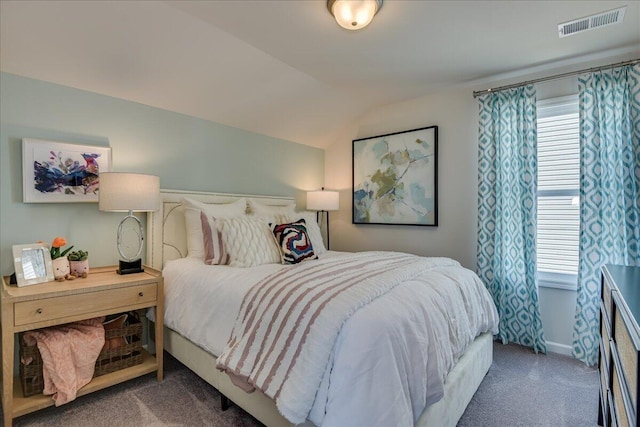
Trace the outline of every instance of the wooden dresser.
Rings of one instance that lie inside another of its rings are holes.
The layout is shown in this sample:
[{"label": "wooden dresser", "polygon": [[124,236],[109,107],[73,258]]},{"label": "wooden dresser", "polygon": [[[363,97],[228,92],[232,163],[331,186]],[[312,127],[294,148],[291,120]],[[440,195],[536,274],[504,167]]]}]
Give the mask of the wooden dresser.
[{"label": "wooden dresser", "polygon": [[600,315],[601,325],[600,357],[599,366],[601,383],[599,409],[599,425],[610,426],[638,426],[638,401],[640,394],[640,371],[639,366],[640,354],[640,268],[614,265],[605,265],[602,270],[602,294]]}]

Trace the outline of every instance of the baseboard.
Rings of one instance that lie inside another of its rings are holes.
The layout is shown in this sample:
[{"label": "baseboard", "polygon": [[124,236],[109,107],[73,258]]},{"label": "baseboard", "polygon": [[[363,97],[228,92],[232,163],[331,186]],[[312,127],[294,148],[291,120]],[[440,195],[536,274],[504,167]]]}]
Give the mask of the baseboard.
[{"label": "baseboard", "polygon": [[572,356],[572,347],[568,345],[552,342],[547,341],[546,343],[547,351],[550,352],[561,354],[569,356]]}]

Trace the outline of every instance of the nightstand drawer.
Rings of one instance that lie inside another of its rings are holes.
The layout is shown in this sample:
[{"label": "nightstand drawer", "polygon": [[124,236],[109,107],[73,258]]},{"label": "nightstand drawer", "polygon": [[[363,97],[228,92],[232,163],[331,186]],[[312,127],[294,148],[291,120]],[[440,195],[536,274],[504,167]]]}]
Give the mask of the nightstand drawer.
[{"label": "nightstand drawer", "polygon": [[604,307],[604,313],[606,314],[609,328],[611,328],[612,310],[613,310],[612,303],[612,288],[608,278],[605,275],[602,280],[602,303]]},{"label": "nightstand drawer", "polygon": [[618,423],[617,425],[626,427],[630,426],[627,415],[627,410],[625,406],[625,400],[622,388],[618,374],[618,370],[614,367],[613,372],[612,384],[613,406],[613,412]]},{"label": "nightstand drawer", "polygon": [[157,284],[152,284],[142,285],[96,292],[77,294],[15,303],[15,312],[14,317],[15,325],[19,326],[48,321],[98,312],[102,312],[120,307],[155,302],[157,298]]},{"label": "nightstand drawer", "polygon": [[616,303],[614,310],[615,310],[614,317],[614,338],[621,362],[621,366],[627,382],[627,386],[633,402],[637,402],[638,378],[638,361],[639,353],[637,348],[632,339],[625,320]]},{"label": "nightstand drawer", "polygon": [[609,342],[604,342],[600,341],[600,355],[599,366],[601,387],[604,393],[610,389],[611,385],[609,379],[610,366],[611,360],[605,356],[605,346],[607,347],[611,346]]},{"label": "nightstand drawer", "polygon": [[608,403],[609,403],[608,397],[609,391],[600,389],[600,393],[599,397],[601,405],[600,408],[601,412],[600,415],[602,418],[603,424],[601,424],[605,427],[611,426],[610,425],[609,407]]},{"label": "nightstand drawer", "polygon": [[605,427],[614,426],[618,426],[618,422],[616,416],[615,409],[613,401],[613,397],[611,391],[609,391],[608,394],[607,398],[608,404],[608,419],[605,419],[603,424]]},{"label": "nightstand drawer", "polygon": [[601,301],[601,314],[602,318],[601,325],[601,338],[604,349],[604,353],[606,357],[607,363],[607,367],[611,359],[610,350],[610,345],[609,343],[611,339],[611,322],[607,314],[604,310],[604,305]]}]

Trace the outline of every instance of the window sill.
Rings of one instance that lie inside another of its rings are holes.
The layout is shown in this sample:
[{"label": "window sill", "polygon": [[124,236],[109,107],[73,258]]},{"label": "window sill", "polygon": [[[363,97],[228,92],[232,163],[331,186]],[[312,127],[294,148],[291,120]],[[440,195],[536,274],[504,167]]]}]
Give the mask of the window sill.
[{"label": "window sill", "polygon": [[544,279],[538,279],[538,288],[549,288],[565,290],[570,291],[577,291],[577,282],[567,281],[554,280]]}]

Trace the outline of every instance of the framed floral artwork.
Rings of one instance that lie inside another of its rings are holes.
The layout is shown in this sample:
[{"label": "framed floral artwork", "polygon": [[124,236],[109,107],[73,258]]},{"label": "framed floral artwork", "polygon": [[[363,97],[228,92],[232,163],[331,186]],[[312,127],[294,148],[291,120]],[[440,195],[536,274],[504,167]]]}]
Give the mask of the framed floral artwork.
[{"label": "framed floral artwork", "polygon": [[111,148],[107,147],[82,145],[32,139],[22,139],[23,172],[23,203],[98,202],[99,180],[99,173],[111,171]]},{"label": "framed floral artwork", "polygon": [[437,203],[437,156],[438,126],[430,126],[423,128],[353,140],[352,166],[353,202],[353,210],[352,223],[357,224],[381,224],[438,226]]}]

